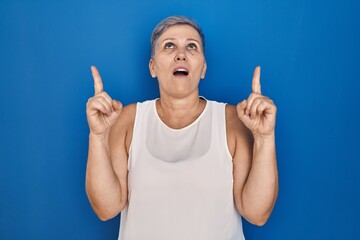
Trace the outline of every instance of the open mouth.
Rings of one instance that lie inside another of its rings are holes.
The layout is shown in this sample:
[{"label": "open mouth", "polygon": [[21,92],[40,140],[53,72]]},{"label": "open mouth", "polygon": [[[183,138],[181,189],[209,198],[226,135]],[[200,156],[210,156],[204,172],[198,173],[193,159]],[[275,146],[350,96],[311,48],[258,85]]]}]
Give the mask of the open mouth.
[{"label": "open mouth", "polygon": [[187,69],[183,68],[176,68],[173,73],[174,76],[187,76],[189,74]]}]

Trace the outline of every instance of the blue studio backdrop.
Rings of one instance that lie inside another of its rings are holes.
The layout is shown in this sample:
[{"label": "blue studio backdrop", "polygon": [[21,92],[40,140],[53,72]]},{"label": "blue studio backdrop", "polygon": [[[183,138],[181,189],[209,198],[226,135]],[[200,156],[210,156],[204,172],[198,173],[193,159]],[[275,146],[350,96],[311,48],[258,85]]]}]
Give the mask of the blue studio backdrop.
[{"label": "blue studio backdrop", "polygon": [[96,1],[0,0],[0,7],[0,194],[0,239],[117,239],[120,216],[102,223],[92,211],[85,192],[85,173],[89,133],[85,112],[86,100],[93,95],[93,81],[90,70],[91,64],[98,67],[103,78],[105,90],[113,97],[127,104],[158,97],[157,82],[149,75],[148,64],[150,53],[150,35],[154,26],[162,19],[170,15],[187,15],[197,20],[203,28],[206,38],[207,77],[200,83],[200,94],[209,99],[235,104],[247,97],[251,90],[252,73],[256,65],[262,65],[261,81],[263,93],[273,99],[278,107],[276,135],[280,186],[279,196],[272,215],[264,227],[256,227],[244,221],[245,236],[250,240],[271,239],[281,240],[314,239],[360,239],[360,159],[358,150],[360,145],[360,70],[360,31],[360,2],[353,0],[293,0],[253,0],[206,0],[188,1],[170,0]]}]

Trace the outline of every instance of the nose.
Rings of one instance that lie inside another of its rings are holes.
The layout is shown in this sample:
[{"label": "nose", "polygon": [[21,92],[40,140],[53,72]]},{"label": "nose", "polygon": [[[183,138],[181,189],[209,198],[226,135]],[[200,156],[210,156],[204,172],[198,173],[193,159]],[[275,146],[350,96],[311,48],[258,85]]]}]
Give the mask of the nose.
[{"label": "nose", "polygon": [[180,51],[176,54],[174,61],[175,59],[175,62],[184,61],[186,61],[186,56],[184,52]]}]

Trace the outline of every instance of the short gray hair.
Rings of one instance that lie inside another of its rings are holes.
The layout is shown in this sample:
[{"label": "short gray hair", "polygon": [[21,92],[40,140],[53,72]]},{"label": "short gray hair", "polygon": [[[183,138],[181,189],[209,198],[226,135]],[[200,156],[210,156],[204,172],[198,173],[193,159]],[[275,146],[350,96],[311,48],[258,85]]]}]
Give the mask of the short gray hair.
[{"label": "short gray hair", "polygon": [[155,47],[159,38],[163,33],[165,30],[172,26],[177,25],[188,25],[192,27],[199,33],[201,40],[203,52],[205,52],[205,38],[201,28],[196,21],[188,17],[182,16],[170,16],[160,22],[155,28],[152,33],[151,38],[151,46],[152,48],[151,53],[151,57],[152,59],[155,53]]}]

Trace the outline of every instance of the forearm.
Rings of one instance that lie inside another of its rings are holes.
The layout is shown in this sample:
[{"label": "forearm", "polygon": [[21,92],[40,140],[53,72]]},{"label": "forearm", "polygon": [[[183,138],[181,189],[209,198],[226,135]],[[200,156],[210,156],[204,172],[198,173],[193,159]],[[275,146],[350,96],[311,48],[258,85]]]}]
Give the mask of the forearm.
[{"label": "forearm", "polygon": [[278,192],[278,173],[276,159],[275,136],[273,135],[267,138],[254,138],[253,153],[253,158],[250,171],[242,192],[242,202],[247,214],[248,215],[260,222],[260,225],[264,224],[270,215],[276,200]]},{"label": "forearm", "polygon": [[121,189],[119,180],[116,175],[111,162],[108,138],[108,134],[101,137],[90,134],[89,139],[89,148],[86,175],[86,191],[91,204],[94,210],[101,220],[105,220],[114,217],[121,209]]}]

